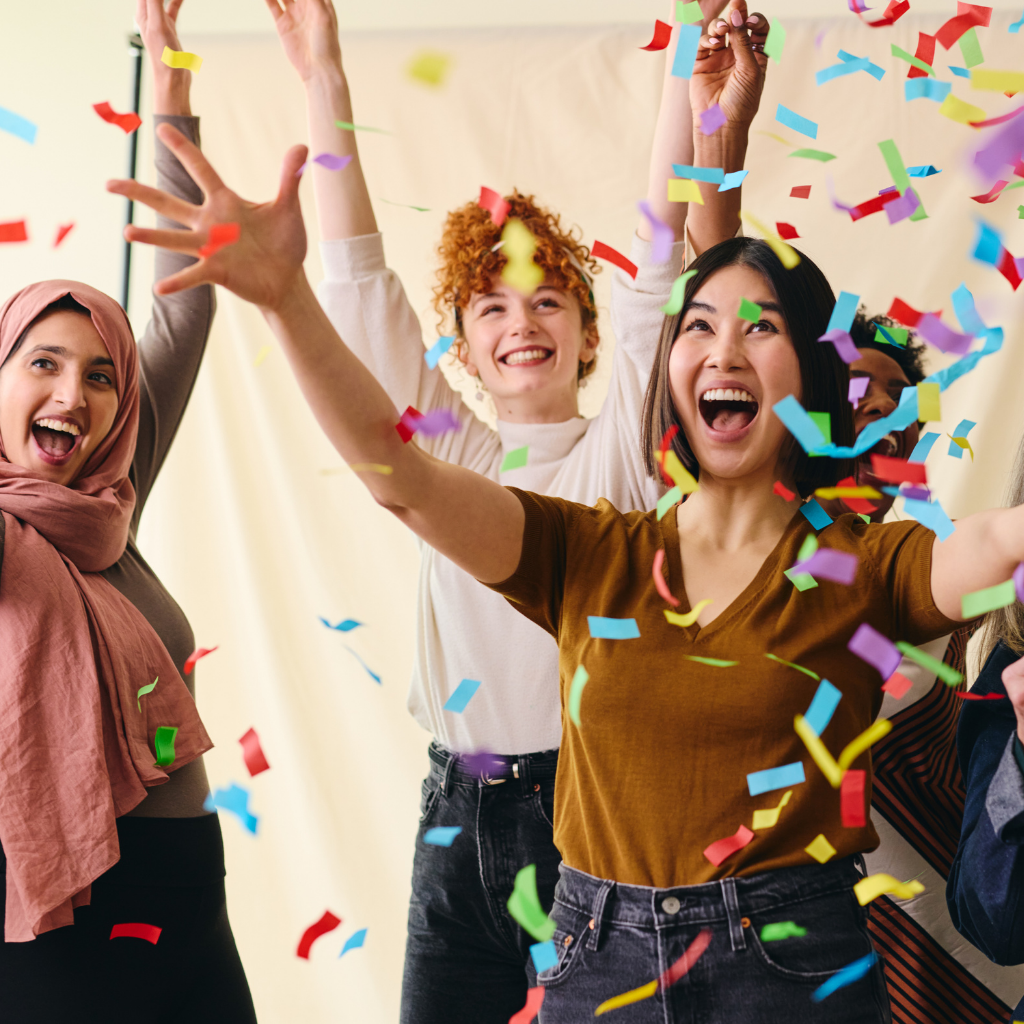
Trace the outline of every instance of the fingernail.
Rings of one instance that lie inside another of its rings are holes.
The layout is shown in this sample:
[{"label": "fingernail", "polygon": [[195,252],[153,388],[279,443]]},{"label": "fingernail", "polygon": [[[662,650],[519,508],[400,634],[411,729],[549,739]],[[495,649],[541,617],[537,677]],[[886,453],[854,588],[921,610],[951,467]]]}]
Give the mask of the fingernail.
[{"label": "fingernail", "polygon": [[748,17],[746,24],[749,26],[756,25],[758,21],[758,16],[755,15],[749,18]]},{"label": "fingernail", "polygon": [[731,19],[733,26],[738,27],[743,26],[743,18],[742,14],[738,11],[734,10],[731,15]]}]

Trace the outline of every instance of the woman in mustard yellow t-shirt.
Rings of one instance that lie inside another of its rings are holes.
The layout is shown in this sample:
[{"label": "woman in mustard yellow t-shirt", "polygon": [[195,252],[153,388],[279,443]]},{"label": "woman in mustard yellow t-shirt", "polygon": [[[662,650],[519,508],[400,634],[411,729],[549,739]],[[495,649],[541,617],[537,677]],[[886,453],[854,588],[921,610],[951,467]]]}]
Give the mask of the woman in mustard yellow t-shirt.
[{"label": "woman in mustard yellow t-shirt", "polygon": [[[160,134],[203,188],[207,201],[197,208],[130,182],[112,186],[192,228],[179,232],[130,229],[131,238],[197,254],[213,223],[238,222],[240,240],[157,286],[159,294],[213,281],[260,305],[324,431],[381,504],[442,553],[501,593],[559,640],[564,733],[556,791],[555,837],[564,861],[555,906],[554,965],[541,974],[544,1024],[580,1021],[626,992],[617,1021],[674,1020],[888,1022],[886,991],[856,894],[857,858],[879,841],[864,812],[870,798],[870,758],[853,744],[879,712],[883,673],[846,647],[865,623],[875,632],[881,670],[890,674],[888,638],[916,645],[950,632],[961,619],[961,595],[1005,581],[1024,557],[1024,509],[990,511],[962,519],[943,543],[918,523],[866,524],[852,513],[825,524],[802,497],[849,474],[844,462],[803,455],[771,408],[792,393],[808,409],[830,413],[832,439],[841,446],[853,440],[845,370],[831,344],[819,344],[835,301],[824,276],[807,258],[787,272],[764,242],[732,238],[696,259],[681,314],[666,322],[646,404],[642,452],[651,473],[660,438],[700,479],[700,489],[667,513],[619,513],[603,501],[594,508],[503,487],[469,470],[430,458],[394,430],[400,413],[334,331],[304,277],[305,240],[295,178],[306,148],[289,151],[275,203],[252,206],[227,189],[197,149],[163,127]],[[856,558],[852,582],[795,583],[784,575],[814,529],[821,545]],[[850,781],[841,815],[838,758],[846,748]],[[815,760],[793,727],[804,715]]]}]

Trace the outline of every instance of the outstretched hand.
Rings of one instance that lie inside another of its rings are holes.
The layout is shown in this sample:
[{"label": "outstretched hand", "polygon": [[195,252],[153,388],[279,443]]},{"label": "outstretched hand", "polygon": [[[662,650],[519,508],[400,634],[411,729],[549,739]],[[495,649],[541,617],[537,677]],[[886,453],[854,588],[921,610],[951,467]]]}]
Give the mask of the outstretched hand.
[{"label": "outstretched hand", "polygon": [[275,27],[287,57],[304,81],[323,71],[341,71],[341,55],[336,14],[331,0],[265,0],[275,23]]},{"label": "outstretched hand", "polygon": [[[272,203],[255,204],[244,200],[226,186],[201,151],[170,125],[158,126],[157,135],[169,147],[203,191],[205,201],[198,206],[132,180],[109,180],[107,190],[145,205],[188,227],[174,230],[147,229],[129,225],[123,235],[128,242],[140,242],[198,257],[200,261],[154,285],[157,294],[166,295],[207,283],[218,284],[267,311],[278,308],[303,276],[303,262],[306,252],[306,235],[298,197],[299,169],[308,154],[305,146],[292,147],[284,157],[279,194]],[[214,224],[238,223],[240,239],[205,258],[199,254]]]}]

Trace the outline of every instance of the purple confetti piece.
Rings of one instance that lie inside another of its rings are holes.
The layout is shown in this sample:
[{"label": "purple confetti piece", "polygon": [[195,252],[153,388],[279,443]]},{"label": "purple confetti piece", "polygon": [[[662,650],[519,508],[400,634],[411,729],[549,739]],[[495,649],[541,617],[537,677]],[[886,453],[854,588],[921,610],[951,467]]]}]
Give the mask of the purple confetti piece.
[{"label": "purple confetti piece", "polygon": [[857,210],[856,206],[847,205],[839,200],[836,195],[835,191],[834,182],[829,174],[826,179],[827,190],[833,207],[840,211],[852,214]]},{"label": "purple confetti piece", "polygon": [[898,668],[901,660],[901,653],[890,640],[866,623],[862,623],[856,631],[847,646],[850,651],[877,669],[886,681]]},{"label": "purple confetti piece", "polygon": [[927,502],[931,502],[931,494],[929,489],[913,486],[907,486],[899,490],[899,496],[913,500],[919,500]]},{"label": "purple confetti piece", "polygon": [[973,340],[973,336],[969,334],[960,334],[947,326],[932,313],[926,313],[920,319],[915,329],[918,334],[923,337],[931,344],[943,352],[962,355],[967,353]]},{"label": "purple confetti piece", "polygon": [[998,179],[1007,167],[1014,167],[1024,151],[1024,118],[1014,117],[987,141],[975,154],[974,165],[979,168],[983,180],[991,181]]},{"label": "purple confetti piece", "polygon": [[825,579],[846,585],[852,584],[855,577],[858,560],[857,555],[828,548],[819,548],[808,560],[793,566],[793,573],[808,574],[818,579]]},{"label": "purple confetti piece", "polygon": [[820,48],[822,41],[828,30],[827,28],[819,31],[819,32],[815,38],[815,49]]},{"label": "purple confetti piece", "polygon": [[913,189],[908,189],[901,197],[885,204],[884,209],[891,226],[911,216],[920,206],[920,201]]},{"label": "purple confetti piece", "polygon": [[849,364],[859,359],[860,355],[849,333],[839,328],[834,328],[818,338],[818,342],[829,342],[833,343],[839,356],[845,363]]},{"label": "purple confetti piece", "polygon": [[652,232],[651,258],[654,263],[665,263],[670,259],[675,239],[674,232],[671,228],[655,216],[647,201],[643,200],[637,202],[638,208],[648,220],[651,226]]},{"label": "purple confetti piece", "polygon": [[1015,570],[1012,577],[1015,586],[1016,594],[1018,601],[1024,602],[1024,562],[1021,562]]},{"label": "purple confetti piece", "polygon": [[865,395],[871,379],[868,376],[851,378],[849,382],[848,400],[855,408],[860,400]]},{"label": "purple confetti piece", "polygon": [[451,431],[458,431],[461,425],[457,416],[449,409],[431,410],[419,418],[403,415],[402,421],[409,430],[420,433],[428,437],[435,437]]},{"label": "purple confetti piece", "polygon": [[727,123],[727,119],[719,104],[716,103],[700,114],[701,130],[705,136],[709,136],[713,134]]},{"label": "purple confetti piece", "polygon": [[[336,171],[344,169],[352,161],[352,156],[338,156],[328,153],[323,153],[318,155],[311,161],[329,170]],[[307,167],[310,161],[308,161],[302,164],[296,173],[296,176],[301,176]]]},{"label": "purple confetti piece", "polygon": [[499,760],[491,753],[485,750],[481,750],[474,753],[459,753],[458,758],[472,774],[481,776],[491,774],[504,767],[503,762]]},{"label": "purple confetti piece", "polygon": [[879,190],[878,195],[882,195],[898,191],[897,190],[897,186],[891,185]]}]

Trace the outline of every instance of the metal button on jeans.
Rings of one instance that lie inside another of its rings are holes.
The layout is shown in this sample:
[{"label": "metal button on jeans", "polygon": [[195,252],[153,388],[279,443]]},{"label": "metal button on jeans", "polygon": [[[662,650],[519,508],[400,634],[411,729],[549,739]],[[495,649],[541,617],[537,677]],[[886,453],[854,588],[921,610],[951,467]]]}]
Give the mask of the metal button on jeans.
[{"label": "metal button on jeans", "polygon": [[667,897],[662,902],[662,908],[666,914],[674,915],[679,912],[681,905],[679,900],[674,897]]}]

